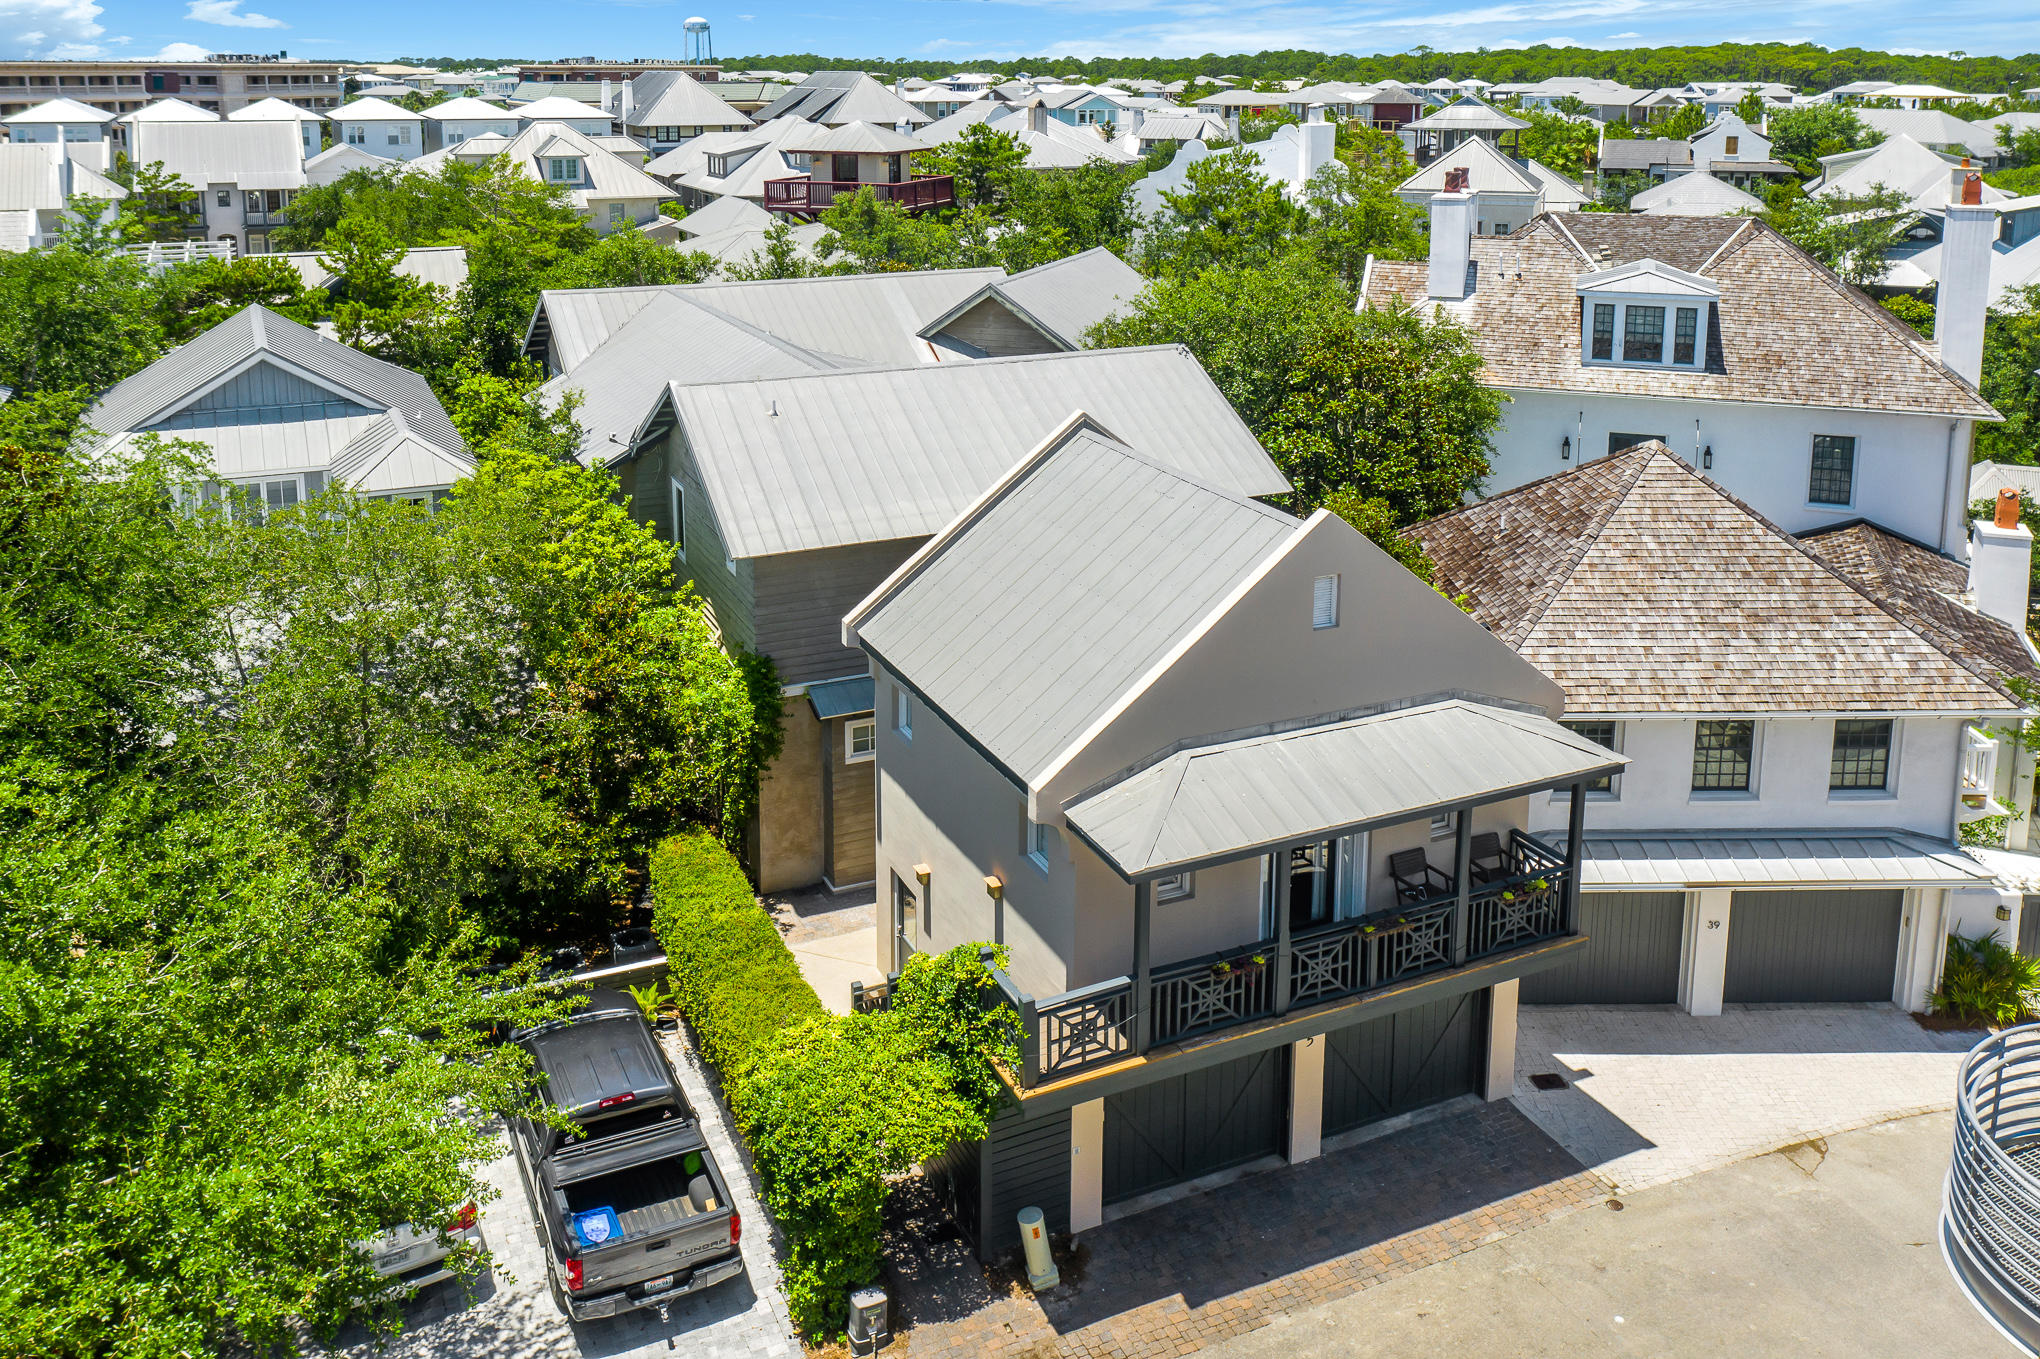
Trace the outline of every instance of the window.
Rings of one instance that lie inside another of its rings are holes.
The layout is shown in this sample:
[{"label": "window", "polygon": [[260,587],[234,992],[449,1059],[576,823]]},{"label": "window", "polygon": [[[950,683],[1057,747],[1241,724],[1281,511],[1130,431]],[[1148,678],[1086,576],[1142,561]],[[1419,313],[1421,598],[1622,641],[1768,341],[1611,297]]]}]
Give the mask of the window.
[{"label": "window", "polygon": [[1692,365],[1695,361],[1698,311],[1694,308],[1681,307],[1676,310],[1672,363],[1680,365]]},{"label": "window", "polygon": [[908,691],[902,687],[894,686],[894,724],[901,737],[912,740],[912,699]]},{"label": "window", "polygon": [[1830,790],[1885,791],[1888,785],[1893,728],[1891,720],[1840,720],[1836,722],[1830,767]]},{"label": "window", "polygon": [[1443,839],[1452,836],[1456,833],[1458,816],[1458,811],[1449,811],[1432,816],[1430,820],[1430,838],[1434,840]]},{"label": "window", "polygon": [[232,206],[232,191],[228,189],[221,189],[217,191],[217,205],[223,208]]},{"label": "window", "polygon": [[1645,306],[1632,304],[1624,308],[1624,336],[1623,357],[1625,362],[1661,362],[1663,351],[1665,308],[1658,306]]},{"label": "window", "polygon": [[876,718],[852,718],[845,723],[845,763],[867,762],[875,757],[876,745]]},{"label": "window", "polygon": [[579,169],[580,163],[576,157],[548,158],[548,178],[557,182],[574,182],[580,179]]},{"label": "window", "polygon": [[1049,865],[1051,852],[1056,841],[1056,830],[1051,824],[1035,822],[1030,820],[1026,824],[1025,843],[1024,847],[1027,856],[1039,869],[1046,870]]},{"label": "window", "polygon": [[1338,594],[1339,576],[1335,574],[1316,577],[1313,586],[1312,615],[1312,626],[1314,630],[1322,630],[1336,627],[1338,623]]},{"label": "window", "polygon": [[1661,434],[1648,434],[1629,432],[1611,432],[1608,438],[1608,452],[1610,456],[1641,444],[1652,441],[1665,442],[1665,437]]},{"label": "window", "polygon": [[1615,306],[1608,303],[1596,303],[1593,307],[1592,358],[1602,360],[1611,360],[1613,355],[1612,349],[1615,317]]},{"label": "window", "polygon": [[1853,466],[1856,441],[1853,436],[1815,435],[1813,441],[1808,498],[1811,503],[1848,506],[1853,503]]},{"label": "window", "polygon": [[1698,721],[1696,729],[1691,788],[1697,792],[1750,792],[1754,750],[1754,723],[1746,720]]},{"label": "window", "polygon": [[[1566,729],[1614,752],[1619,752],[1619,724],[1613,721],[1565,721],[1560,724]],[[1587,793],[1613,794],[1615,776],[1612,772],[1586,782]]]},{"label": "window", "polygon": [[627,221],[625,204],[620,203],[611,203],[608,207],[608,220],[611,226],[623,225]]},{"label": "window", "polygon": [[1725,138],[1724,150],[1726,155],[1733,156],[1738,153],[1739,145],[1739,136],[1730,135]]},{"label": "window", "polygon": [[676,549],[683,554],[686,550],[685,539],[684,513],[685,507],[684,488],[676,479],[670,479],[669,484],[670,540]]},{"label": "window", "polygon": [[1505,236],[1510,234],[1511,227],[1510,223],[1500,222],[1493,223],[1493,234],[1497,236]]},{"label": "window", "polygon": [[1155,879],[1152,884],[1154,903],[1164,904],[1193,898],[1195,889],[1195,872],[1183,872]]}]

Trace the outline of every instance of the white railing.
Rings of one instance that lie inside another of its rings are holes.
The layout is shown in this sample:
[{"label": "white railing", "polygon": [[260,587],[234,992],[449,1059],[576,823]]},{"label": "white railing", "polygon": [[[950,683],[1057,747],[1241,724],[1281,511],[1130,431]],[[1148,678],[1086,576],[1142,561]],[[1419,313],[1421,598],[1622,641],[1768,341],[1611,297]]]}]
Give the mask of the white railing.
[{"label": "white railing", "polygon": [[236,242],[230,240],[191,240],[141,243],[123,246],[124,253],[141,261],[154,272],[170,266],[207,259],[218,259],[230,262],[236,257]]},{"label": "white railing", "polygon": [[2034,1169],[2040,1158],[2040,1025],[2027,1024],[1994,1034],[1971,1050],[1960,1069],[1952,1155],[1939,1230],[1944,1261],[1971,1302],[2021,1353],[2040,1356],[2040,1180]]},{"label": "white railing", "polygon": [[1994,794],[2000,742],[1973,727],[1965,727],[1961,763],[1961,786],[1964,797],[1973,797],[1979,794],[1987,798]]}]

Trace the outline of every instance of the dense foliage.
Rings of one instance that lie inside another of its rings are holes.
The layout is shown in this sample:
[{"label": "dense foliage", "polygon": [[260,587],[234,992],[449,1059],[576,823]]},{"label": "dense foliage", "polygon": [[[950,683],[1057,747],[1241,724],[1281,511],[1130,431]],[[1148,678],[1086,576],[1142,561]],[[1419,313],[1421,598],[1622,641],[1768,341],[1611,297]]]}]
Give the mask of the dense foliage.
[{"label": "dense foliage", "polygon": [[2040,991],[2040,960],[2022,955],[1992,933],[1972,936],[1950,933],[1941,982],[1929,997],[1931,1012],[1994,1027],[2004,1027],[2030,1018]]},{"label": "dense foliage", "polygon": [[1986,323],[1981,386],[1983,394],[2004,417],[2004,421],[1978,424],[1975,443],[1977,459],[2006,463],[2030,463],[2040,459],[2040,284],[2012,290],[2000,305],[1989,312]]},{"label": "dense foliage", "polygon": [[993,1062],[1013,1062],[1010,1009],[985,1005],[994,984],[976,945],[912,958],[894,986],[890,1008],[875,1014],[829,1016],[805,983],[770,919],[751,901],[734,862],[712,840],[697,836],[670,841],[653,856],[654,928],[674,963],[676,999],[718,1075],[762,1177],[765,1203],[786,1238],[784,1278],[795,1323],[814,1336],[841,1329],[848,1290],[876,1279],[887,1180],[964,1142],[979,1140],[1004,1094]]}]

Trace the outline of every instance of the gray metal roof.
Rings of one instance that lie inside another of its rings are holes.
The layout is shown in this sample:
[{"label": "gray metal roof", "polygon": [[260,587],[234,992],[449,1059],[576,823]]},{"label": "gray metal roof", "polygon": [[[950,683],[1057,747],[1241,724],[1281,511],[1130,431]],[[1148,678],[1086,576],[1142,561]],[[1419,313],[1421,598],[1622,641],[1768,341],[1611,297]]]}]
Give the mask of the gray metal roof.
[{"label": "gray metal roof", "polygon": [[[396,272],[402,276],[446,289],[449,293],[457,289],[467,278],[466,252],[463,246],[412,247],[406,251],[396,267]],[[274,257],[288,262],[299,274],[307,288],[331,287],[340,278],[326,267],[322,251],[303,252],[277,252]]]},{"label": "gray metal roof", "polygon": [[875,681],[870,675],[863,675],[811,684],[807,688],[807,696],[818,718],[823,720],[875,711]]},{"label": "gray metal roof", "polygon": [[[1109,414],[1098,404],[1058,383],[1061,404],[1088,416],[1072,424],[1067,415],[1039,426],[974,488],[959,483],[956,511],[989,486],[997,488],[845,620],[845,641],[862,644],[1023,782],[1041,773],[1265,560],[1302,529],[1302,521],[1243,497],[1272,492],[1282,481],[1249,436],[1230,466],[1212,464],[1209,433],[1186,435],[1175,414],[1157,421],[1158,408]],[[1057,368],[1139,354],[1144,365],[1172,355],[1203,376],[1183,350],[1146,350],[1052,356],[1031,366]],[[1112,361],[1096,367],[1100,376],[1143,387],[1155,377]],[[1183,400],[1188,382],[1158,382],[1147,396],[1165,410]],[[957,366],[964,373],[1029,365],[987,361]],[[1149,458],[1106,432],[1108,428],[1156,452]],[[1016,427],[1010,419],[992,418],[973,433]],[[1193,427],[1211,408],[1181,412]],[[1225,488],[1197,477],[1215,472]]]},{"label": "gray metal roof", "polygon": [[735,109],[683,70],[655,70],[638,75],[629,82],[631,105],[626,123],[635,127],[685,126],[708,127],[748,127],[752,121],[749,116]]},{"label": "gray metal roof", "polygon": [[297,189],[306,185],[302,137],[296,124],[272,121],[142,122],[131,126],[129,136],[137,163],[162,162],[165,170],[202,189],[210,184],[230,184],[243,189]]},{"label": "gray metal roof", "polygon": [[125,199],[129,191],[78,161],[71,161],[71,182],[67,193],[64,181],[62,145],[52,142],[0,143],[0,211],[53,211],[64,208],[72,195],[115,200]]},{"label": "gray metal roof", "polygon": [[890,126],[902,123],[918,126],[929,121],[928,117],[862,71],[816,71],[756,114],[756,120],[762,123],[785,115],[830,125],[861,121]]},{"label": "gray metal roof", "polygon": [[1414,130],[1443,130],[1472,132],[1521,130],[1530,127],[1529,121],[1511,116],[1472,96],[1463,96],[1405,126]]},{"label": "gray metal roof", "polygon": [[381,98],[364,95],[330,112],[327,117],[335,123],[358,122],[379,122],[398,121],[423,123],[423,115]]},{"label": "gray metal roof", "polygon": [[1131,880],[1266,851],[1282,844],[1331,838],[1360,828],[1427,816],[1461,803],[1545,788],[1619,768],[1623,758],[1542,716],[1458,698],[1349,719],[1310,725],[1180,751],[1067,807],[1066,822],[1124,876]]},{"label": "gray metal roof", "polygon": [[35,124],[101,124],[114,120],[113,114],[65,97],[61,97],[40,103],[0,120],[7,125]]},{"label": "gray metal roof", "polygon": [[1051,354],[670,388],[647,422],[670,412],[683,427],[727,550],[736,559],[925,536],[939,531],[1077,410],[1235,496],[1285,494],[1288,484],[1192,355],[1180,346]]},{"label": "gray metal roof", "polygon": [[[191,340],[106,392],[85,419],[85,426],[108,436],[138,431],[169,416],[209,386],[258,356],[269,354],[375,409],[400,411],[411,430],[446,452],[465,457],[467,450],[423,376],[359,352],[258,305],[252,305]],[[296,136],[287,124],[254,124],[282,130]]]},{"label": "gray metal roof", "polygon": [[226,115],[228,121],[270,121],[322,123],[328,120],[325,113],[303,108],[272,96],[245,106]]},{"label": "gray metal roof", "polygon": [[1839,884],[1873,887],[1983,885],[1993,874],[1950,843],[1897,829],[1861,832],[1759,831],[1727,836],[1679,832],[1615,835],[1590,833],[1585,839],[1582,881],[1589,888],[1813,886]]},{"label": "gray metal roof", "polygon": [[923,336],[934,336],[958,316],[988,296],[996,296],[1051,336],[1073,349],[1082,347],[1084,333],[1092,326],[1110,317],[1145,290],[1147,281],[1108,248],[1098,247],[991,282],[921,330]]},{"label": "gray metal roof", "polygon": [[799,153],[886,154],[910,153],[924,149],[922,142],[884,126],[864,121],[854,121],[831,126],[817,126],[806,136],[793,139],[785,143],[786,149]]}]

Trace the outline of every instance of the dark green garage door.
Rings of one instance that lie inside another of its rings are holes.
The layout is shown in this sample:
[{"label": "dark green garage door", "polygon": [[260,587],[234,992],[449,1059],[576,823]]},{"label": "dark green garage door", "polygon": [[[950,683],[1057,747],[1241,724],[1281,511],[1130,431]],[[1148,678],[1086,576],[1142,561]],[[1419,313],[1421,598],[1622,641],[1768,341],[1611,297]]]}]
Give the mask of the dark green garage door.
[{"label": "dark green garage door", "polygon": [[1284,1150],[1288,1111],[1287,1046],[1169,1078],[1105,1099],[1103,1195],[1106,1202],[1118,1201]]},{"label": "dark green garage door", "polygon": [[1903,891],[1750,891],[1734,893],[1730,916],[1724,994],[1728,1003],[1889,1001],[1892,997],[1903,912]]},{"label": "dark green garage door", "polygon": [[1587,947],[1557,967],[1522,978],[1520,1000],[1529,1004],[1671,1004],[1677,1001],[1684,912],[1684,894],[1670,893],[1583,893],[1580,898],[1580,930],[1590,937]]},{"label": "dark green garage door", "polygon": [[1479,1089],[1486,1052],[1486,990],[1478,990],[1327,1034],[1322,1131],[1328,1136]]}]

